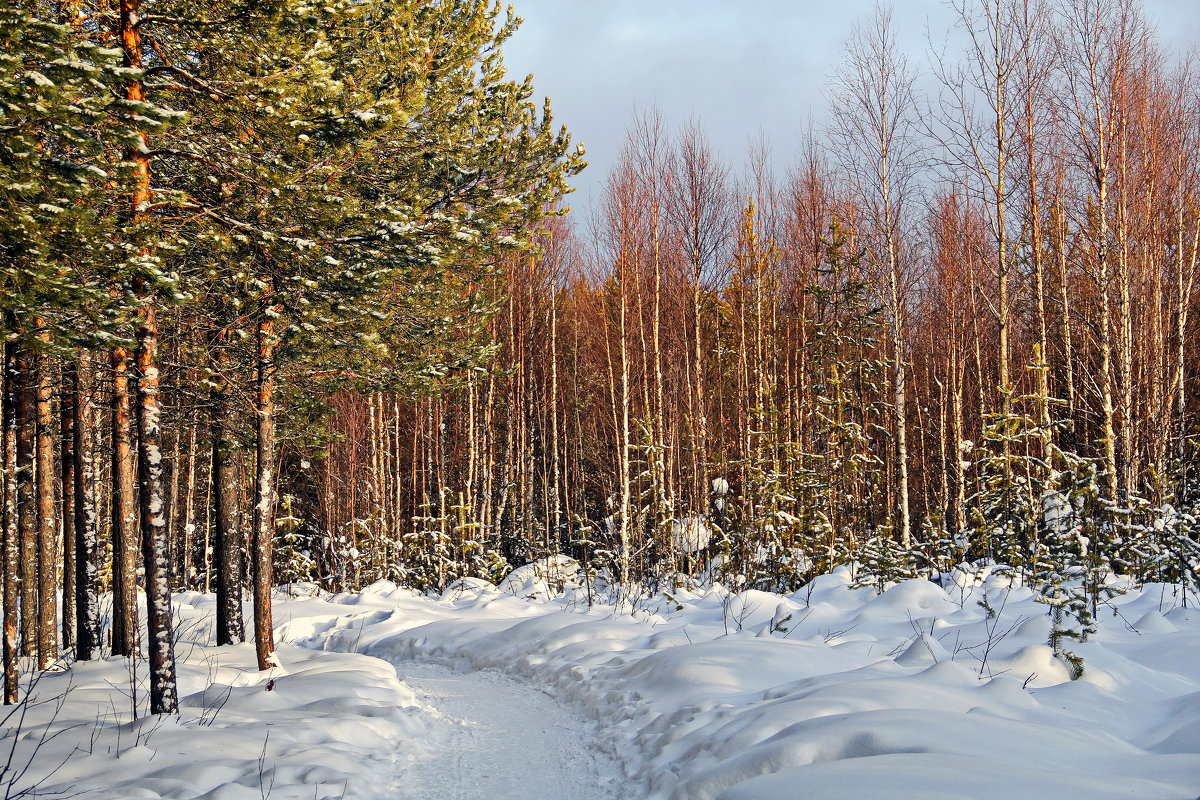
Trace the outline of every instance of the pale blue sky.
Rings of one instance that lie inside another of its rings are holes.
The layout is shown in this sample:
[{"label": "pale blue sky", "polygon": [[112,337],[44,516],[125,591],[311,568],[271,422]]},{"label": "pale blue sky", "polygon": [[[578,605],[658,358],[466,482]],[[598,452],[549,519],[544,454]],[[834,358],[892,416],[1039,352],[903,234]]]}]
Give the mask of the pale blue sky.
[{"label": "pale blue sky", "polygon": [[[761,130],[769,136],[779,161],[788,164],[809,121],[823,122],[825,104],[824,83],[839,62],[842,45],[855,19],[870,12],[876,0],[512,0],[525,23],[505,52],[513,75],[535,74],[536,93],[552,97],[556,115],[588,149],[591,166],[578,181],[579,190],[570,200],[583,211],[592,201],[620,147],[635,109],[656,105],[671,124],[678,125],[694,114],[703,121],[715,145],[735,167],[741,167],[748,140]],[[1148,16],[1159,21],[1160,39],[1176,51],[1200,44],[1200,0],[1144,0]],[[918,62],[925,60],[927,22],[939,37],[951,17],[941,0],[895,0],[894,7],[901,36]]]}]

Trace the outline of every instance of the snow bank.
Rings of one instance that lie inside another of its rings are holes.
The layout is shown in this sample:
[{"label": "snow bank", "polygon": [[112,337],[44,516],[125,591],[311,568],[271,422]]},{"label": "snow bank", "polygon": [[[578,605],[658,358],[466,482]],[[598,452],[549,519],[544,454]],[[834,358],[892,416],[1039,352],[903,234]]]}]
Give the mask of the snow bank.
[{"label": "snow bank", "polygon": [[238,800],[328,800],[393,796],[394,779],[411,761],[422,757],[430,731],[429,723],[391,664],[368,656],[348,653],[320,653],[284,644],[279,648],[280,669],[258,672],[253,645],[207,646],[212,598],[191,594],[177,597],[180,637],[177,646],[181,711],[179,717],[153,717],[145,715],[147,678],[144,660],[131,675],[125,658],[73,664],[69,670],[47,673],[33,687],[26,704],[4,724],[0,748],[6,754],[16,741],[12,767],[0,780],[0,789],[29,791],[32,796]]},{"label": "snow bank", "polygon": [[855,587],[843,569],[788,597],[759,592],[677,591],[630,614],[580,604],[577,594],[548,600],[544,573],[532,568],[499,590],[480,583],[435,600],[392,589],[330,599],[341,609],[293,606],[281,633],[301,646],[337,651],[353,650],[393,661],[420,656],[504,669],[528,679],[605,723],[603,746],[627,764],[630,796],[662,800],[777,800],[781,798],[1006,798],[1014,796],[1081,798],[1196,798],[1200,788],[1200,617],[1191,610],[1174,608],[1174,587],[1152,586],[1117,598],[1101,608],[1101,630],[1086,643],[1072,643],[1086,666],[1081,680],[1046,645],[1047,609],[1004,575],[950,575],[946,589],[927,581],[906,581],[881,593]]},{"label": "snow bank", "polygon": [[[601,732],[598,747],[626,767],[621,797],[655,800],[767,800],[881,797],[904,799],[1045,797],[1193,800],[1200,790],[1200,613],[1180,606],[1172,586],[1147,586],[1101,605],[1098,634],[1071,647],[1085,662],[1080,680],[1047,646],[1047,608],[1004,575],[966,572],[945,576],[944,585],[910,580],[881,592],[857,587],[846,569],[821,577],[794,595],[682,588],[630,611],[588,602],[573,561],[560,560],[517,572],[500,587],[473,579],[432,599],[383,581],[360,593],[325,596],[300,585],[279,596],[275,611],[282,667],[264,675],[255,669],[252,646],[211,647],[212,598],[192,593],[178,596],[181,715],[176,719],[132,718],[131,708],[145,708],[145,674],[128,675],[123,659],[78,664],[37,684],[16,744],[10,778],[30,764],[14,785],[50,795],[231,800],[398,797],[418,790],[439,797],[437,769],[416,789],[407,782],[453,750],[456,721],[416,702],[394,667],[412,657],[505,672],[590,715]],[[0,748],[15,742],[9,719]],[[505,733],[523,741],[520,725]]]}]

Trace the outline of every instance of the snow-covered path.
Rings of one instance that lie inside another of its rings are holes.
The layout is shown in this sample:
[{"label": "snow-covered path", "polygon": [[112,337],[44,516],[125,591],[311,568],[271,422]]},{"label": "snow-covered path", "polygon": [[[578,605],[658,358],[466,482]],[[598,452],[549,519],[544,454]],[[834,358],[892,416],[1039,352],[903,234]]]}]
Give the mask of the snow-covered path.
[{"label": "snow-covered path", "polygon": [[398,674],[420,697],[450,724],[451,735],[437,755],[417,763],[399,778],[400,798],[447,800],[613,800],[622,796],[620,770],[613,760],[597,749],[594,726],[556,700],[528,684],[507,677],[495,670],[460,672],[446,666],[425,661],[407,660],[396,663]]}]

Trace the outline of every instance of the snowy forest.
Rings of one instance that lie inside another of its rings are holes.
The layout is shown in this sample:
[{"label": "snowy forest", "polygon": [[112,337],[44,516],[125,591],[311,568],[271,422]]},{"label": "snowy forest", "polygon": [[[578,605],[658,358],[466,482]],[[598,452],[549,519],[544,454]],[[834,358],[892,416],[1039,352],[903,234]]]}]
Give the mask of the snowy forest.
[{"label": "snowy forest", "polygon": [[[601,726],[620,687],[624,739],[570,757],[602,777],[604,793],[552,781],[519,797],[941,797],[905,769],[866,770],[851,795],[833,763],[936,751],[879,742],[908,738],[920,718],[810,734],[844,742],[840,756],[811,756],[800,731],[773,756],[752,749],[840,709],[787,714],[731,700],[755,738],[719,727],[717,679],[689,677],[687,647],[727,647],[739,697],[873,669],[913,676],[909,689],[879,696],[879,710],[928,684],[929,702],[1081,732],[1097,719],[1029,711],[1041,690],[1114,710],[1111,736],[1074,756],[1023,773],[1027,796],[1194,798],[1200,790],[1200,675],[1194,666],[1200,582],[1200,62],[1165,47],[1139,0],[949,0],[952,22],[916,54],[899,45],[894,9],[882,5],[858,20],[826,80],[827,114],[810,126],[730,154],[714,146],[703,121],[639,109],[592,208],[572,208],[571,183],[588,158],[529,78],[509,75],[502,55],[520,12],[488,0],[17,0],[0,11],[0,307],[3,318],[3,676],[0,782],[8,796],[72,796],[86,786],[112,797],[369,797],[337,759],[315,769],[260,726],[313,726],[323,713],[387,717],[358,707],[376,701],[400,715],[331,749],[428,738],[401,665],[459,658],[552,686]],[[227,785],[200,771],[165,788],[136,760],[140,795],[115,758],[154,741],[207,742],[215,721],[247,753]],[[397,784],[378,796],[444,797],[420,747],[406,745]],[[308,675],[313,709],[276,689]],[[933,670],[970,661],[969,689]],[[927,780],[960,781],[968,753]],[[979,785],[945,797],[990,797],[986,763]],[[607,651],[641,652],[618,676]],[[1012,732],[983,734],[990,755]]]}]

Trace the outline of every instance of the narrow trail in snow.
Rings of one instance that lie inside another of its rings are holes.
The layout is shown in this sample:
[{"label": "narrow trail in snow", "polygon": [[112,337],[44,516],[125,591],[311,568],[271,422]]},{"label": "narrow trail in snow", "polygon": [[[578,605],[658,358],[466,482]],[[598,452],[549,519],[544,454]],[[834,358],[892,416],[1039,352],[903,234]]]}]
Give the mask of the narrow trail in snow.
[{"label": "narrow trail in snow", "polygon": [[446,719],[452,730],[444,750],[415,764],[399,778],[398,798],[437,800],[624,800],[620,768],[608,755],[598,751],[593,725],[559,702],[534,687],[493,670],[459,672],[445,665],[416,660],[397,662],[397,672],[422,700]]}]

